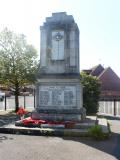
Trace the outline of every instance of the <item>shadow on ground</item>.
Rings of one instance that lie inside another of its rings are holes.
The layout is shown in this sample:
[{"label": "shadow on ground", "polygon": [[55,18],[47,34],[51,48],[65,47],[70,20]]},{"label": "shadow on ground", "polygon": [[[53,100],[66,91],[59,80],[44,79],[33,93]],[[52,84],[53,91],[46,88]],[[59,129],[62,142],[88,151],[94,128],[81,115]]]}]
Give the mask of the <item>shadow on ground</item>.
[{"label": "shadow on ground", "polygon": [[[73,137],[65,137],[62,139],[66,140],[70,140],[79,142],[94,148],[106,153],[107,153],[115,157],[119,160],[120,160],[120,135],[115,133],[112,133],[111,137],[110,138],[110,139],[102,141],[98,141],[90,139],[91,138],[83,137],[78,137],[80,138],[76,137],[77,138]],[[119,144],[115,144],[118,143],[117,141],[116,143],[118,136],[119,138]]]},{"label": "shadow on ground", "polygon": [[120,120],[120,117],[108,115],[100,114],[98,114],[97,117],[100,118],[105,118],[109,120]]},{"label": "shadow on ground", "polygon": [[[120,160],[120,119],[111,117],[107,117],[107,119],[112,121],[114,125],[115,123],[116,125],[116,121],[119,125],[119,128],[115,129],[113,128],[117,127],[117,125],[113,127],[111,127],[111,129],[112,131],[110,136],[109,139],[108,139],[101,141],[94,140],[90,138],[86,137],[65,137],[62,139],[67,140],[76,141],[84,144],[99,150],[106,153],[111,155],[115,157],[116,159]],[[117,133],[116,131],[117,129]]]},{"label": "shadow on ground", "polygon": [[0,139],[0,143],[1,143],[6,140],[12,140],[14,139],[7,136],[2,136],[1,134]]}]

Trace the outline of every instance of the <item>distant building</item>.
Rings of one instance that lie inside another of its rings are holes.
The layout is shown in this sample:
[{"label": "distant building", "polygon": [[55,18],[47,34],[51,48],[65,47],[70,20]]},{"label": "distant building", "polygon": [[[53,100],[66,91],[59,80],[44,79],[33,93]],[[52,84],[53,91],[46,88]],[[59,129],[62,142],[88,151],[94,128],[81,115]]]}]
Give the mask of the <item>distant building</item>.
[{"label": "distant building", "polygon": [[101,82],[101,94],[100,98],[106,100],[120,99],[120,79],[117,75],[110,67],[106,68],[105,68],[100,64],[90,69],[84,70],[82,71],[89,75],[95,76],[99,78]]}]

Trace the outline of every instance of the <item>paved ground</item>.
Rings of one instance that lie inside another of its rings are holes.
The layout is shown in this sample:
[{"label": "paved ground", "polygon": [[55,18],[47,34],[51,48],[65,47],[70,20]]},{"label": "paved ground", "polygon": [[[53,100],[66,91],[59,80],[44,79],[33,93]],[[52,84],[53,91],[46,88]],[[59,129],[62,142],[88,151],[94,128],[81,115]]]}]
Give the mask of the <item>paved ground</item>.
[{"label": "paved ground", "polygon": [[88,139],[80,137],[81,138],[70,138],[52,137],[34,136],[16,135],[4,134],[0,134],[0,160],[102,160],[113,160],[120,159],[120,120],[110,120],[112,131],[113,132],[110,139],[105,141],[95,141]]}]

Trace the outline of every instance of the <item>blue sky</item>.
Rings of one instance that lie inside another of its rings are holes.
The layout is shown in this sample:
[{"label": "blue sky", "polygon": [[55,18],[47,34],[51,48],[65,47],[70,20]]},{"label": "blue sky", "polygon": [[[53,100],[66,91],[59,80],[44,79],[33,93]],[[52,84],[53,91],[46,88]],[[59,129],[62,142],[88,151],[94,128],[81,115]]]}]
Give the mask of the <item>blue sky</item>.
[{"label": "blue sky", "polygon": [[120,78],[120,0],[43,0],[0,0],[0,31],[5,27],[7,27],[15,32],[26,34],[28,42],[33,44],[38,51],[39,55],[40,39],[40,33],[39,28],[45,20],[45,18],[51,16],[53,12],[67,12],[68,15],[73,15],[74,18],[80,30],[80,70],[89,68],[94,66],[100,63],[106,67],[110,66],[118,75]]}]

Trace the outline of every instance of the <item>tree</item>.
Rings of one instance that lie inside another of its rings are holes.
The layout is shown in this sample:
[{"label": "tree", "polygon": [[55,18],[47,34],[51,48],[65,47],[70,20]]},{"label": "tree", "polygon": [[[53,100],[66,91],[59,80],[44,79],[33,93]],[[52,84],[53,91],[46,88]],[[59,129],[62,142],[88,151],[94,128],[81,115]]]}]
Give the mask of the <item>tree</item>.
[{"label": "tree", "polygon": [[98,112],[98,108],[99,104],[98,105],[100,93],[100,82],[98,78],[94,76],[88,75],[86,73],[82,72],[81,75],[81,82],[83,86],[83,107],[87,108],[86,109],[86,113],[89,114],[94,114]]},{"label": "tree", "polygon": [[19,106],[19,102],[18,97],[21,86],[22,87],[27,84],[33,83],[35,80],[35,76],[37,69],[37,53],[35,49],[32,45],[28,45],[26,39],[26,37],[22,34],[17,34],[5,28],[0,34],[0,83],[8,86],[14,88],[15,92],[15,99],[16,111],[18,110]]}]

